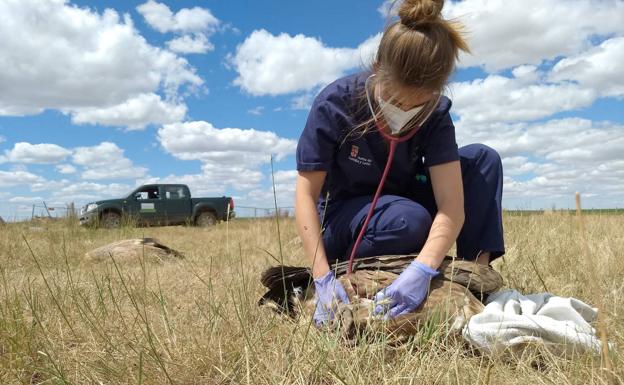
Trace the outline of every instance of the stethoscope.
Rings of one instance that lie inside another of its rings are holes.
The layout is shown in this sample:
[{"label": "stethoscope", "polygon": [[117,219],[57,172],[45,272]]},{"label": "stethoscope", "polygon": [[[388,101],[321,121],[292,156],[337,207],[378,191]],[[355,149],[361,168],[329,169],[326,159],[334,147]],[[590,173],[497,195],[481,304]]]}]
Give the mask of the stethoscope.
[{"label": "stethoscope", "polygon": [[[368,104],[374,119],[376,128],[383,138],[389,142],[389,149],[388,158],[380,181],[374,196],[369,210],[351,251],[349,259],[347,274],[351,275],[355,255],[375,209],[377,202],[389,173],[396,148],[398,144],[409,140],[418,133],[423,123],[427,121],[434,109],[430,108],[426,115],[421,119],[421,123],[404,135],[398,137],[387,133],[387,126],[382,122],[378,118],[373,107],[370,96],[369,83],[370,79],[376,75],[372,74],[365,82],[365,87]],[[436,107],[440,97],[439,93],[434,104]]]}]

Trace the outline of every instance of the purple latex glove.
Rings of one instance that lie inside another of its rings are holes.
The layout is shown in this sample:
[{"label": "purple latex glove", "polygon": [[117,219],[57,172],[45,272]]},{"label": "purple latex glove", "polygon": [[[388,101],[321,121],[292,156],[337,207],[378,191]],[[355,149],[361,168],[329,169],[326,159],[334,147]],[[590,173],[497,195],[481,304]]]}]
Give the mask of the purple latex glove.
[{"label": "purple latex glove", "polygon": [[335,277],[332,271],[329,271],[328,273],[321,277],[314,280],[316,291],[316,306],[313,318],[317,326],[328,322],[333,319],[336,308],[338,303],[341,302],[346,304],[350,303],[347,295],[342,285]]},{"label": "purple latex glove", "polygon": [[394,282],[387,287],[376,294],[374,300],[375,304],[374,315],[385,314],[385,319],[391,318],[408,313],[414,310],[424,301],[427,296],[431,279],[439,273],[430,267],[418,261],[413,261],[399,276]]}]

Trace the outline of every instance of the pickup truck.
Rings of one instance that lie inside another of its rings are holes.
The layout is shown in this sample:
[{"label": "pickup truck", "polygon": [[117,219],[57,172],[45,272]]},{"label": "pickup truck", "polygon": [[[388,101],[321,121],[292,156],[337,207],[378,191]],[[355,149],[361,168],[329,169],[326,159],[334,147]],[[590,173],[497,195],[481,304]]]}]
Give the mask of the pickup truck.
[{"label": "pickup truck", "polygon": [[81,208],[79,219],[81,225],[90,225],[108,228],[116,228],[121,226],[124,219],[129,219],[128,223],[153,226],[164,225],[189,224],[205,227],[214,225],[220,221],[226,221],[235,217],[234,202],[231,197],[203,198],[192,198],[188,186],[180,184],[150,184],[139,187],[124,198],[97,201],[88,204]]}]

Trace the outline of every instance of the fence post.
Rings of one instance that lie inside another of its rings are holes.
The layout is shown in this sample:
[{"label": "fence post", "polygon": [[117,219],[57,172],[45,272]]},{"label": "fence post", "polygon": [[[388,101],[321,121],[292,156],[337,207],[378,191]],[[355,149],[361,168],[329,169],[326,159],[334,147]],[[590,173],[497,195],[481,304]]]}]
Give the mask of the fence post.
[{"label": "fence post", "polygon": [[66,217],[70,219],[73,219],[76,215],[74,202],[70,202],[67,209]]},{"label": "fence post", "polygon": [[51,219],[52,217],[46,204],[45,201],[42,201],[45,209],[47,213],[49,218]]}]

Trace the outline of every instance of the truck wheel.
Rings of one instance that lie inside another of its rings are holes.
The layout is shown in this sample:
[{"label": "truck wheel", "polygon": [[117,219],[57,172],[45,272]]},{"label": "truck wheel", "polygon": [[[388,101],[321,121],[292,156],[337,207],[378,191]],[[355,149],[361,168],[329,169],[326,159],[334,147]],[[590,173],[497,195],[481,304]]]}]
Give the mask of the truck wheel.
[{"label": "truck wheel", "polygon": [[197,217],[195,222],[197,226],[204,227],[210,227],[216,225],[217,221],[216,215],[215,214],[211,212],[206,211],[201,213],[197,216]]},{"label": "truck wheel", "polygon": [[115,212],[107,212],[102,215],[100,222],[101,227],[110,229],[117,228],[121,227],[121,215]]}]

